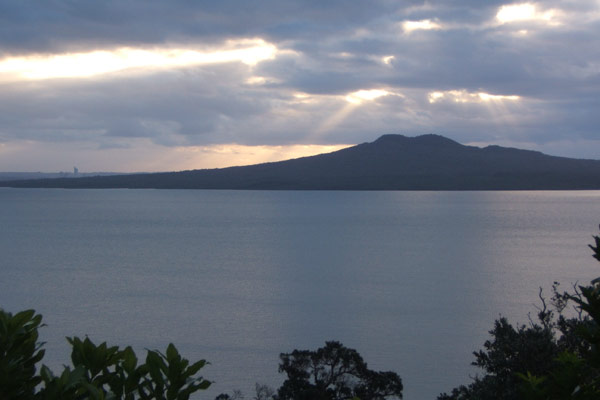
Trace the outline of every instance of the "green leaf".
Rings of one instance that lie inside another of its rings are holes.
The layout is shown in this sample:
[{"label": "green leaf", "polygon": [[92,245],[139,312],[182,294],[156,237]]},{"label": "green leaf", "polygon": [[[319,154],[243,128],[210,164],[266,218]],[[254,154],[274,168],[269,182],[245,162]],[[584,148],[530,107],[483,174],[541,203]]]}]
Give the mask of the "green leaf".
[{"label": "green leaf", "polygon": [[169,343],[166,353],[166,357],[169,362],[178,358],[179,358],[179,354],[176,348],[173,343]]},{"label": "green leaf", "polygon": [[12,322],[13,326],[23,327],[24,326],[32,319],[35,313],[35,311],[31,309],[29,310],[21,311],[12,317]]},{"label": "green leaf", "polygon": [[188,369],[189,374],[190,372],[190,376],[195,375],[200,369],[204,367],[207,363],[205,360],[201,360],[191,365]]},{"label": "green leaf", "polygon": [[135,353],[132,348],[129,346],[124,349],[123,354],[123,367],[127,373],[131,374],[135,369],[137,364],[138,360]]}]

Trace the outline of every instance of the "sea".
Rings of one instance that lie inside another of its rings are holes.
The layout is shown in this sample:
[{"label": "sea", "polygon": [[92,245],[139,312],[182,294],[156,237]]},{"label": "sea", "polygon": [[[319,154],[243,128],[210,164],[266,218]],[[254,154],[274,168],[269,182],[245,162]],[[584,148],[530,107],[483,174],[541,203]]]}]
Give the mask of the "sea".
[{"label": "sea", "polygon": [[39,332],[47,352],[43,362],[56,372],[70,363],[67,337],[76,336],[119,346],[131,345],[142,359],[147,348],[164,351],[171,341],[188,360],[207,359],[210,363],[200,373],[214,384],[197,398],[213,399],[216,395],[240,390],[251,400],[256,382],[277,388],[286,378],[278,372],[279,355],[296,349],[315,350],[332,339],[358,351],[372,370],[397,372],[403,380],[405,400],[433,399],[461,384],[467,384],[479,371],[471,365],[474,351],[481,349],[496,319],[503,315],[514,324],[529,324],[541,305],[539,294],[549,296],[554,281],[566,290],[600,276],[600,266],[588,248],[600,222],[600,191],[472,191],[466,192],[350,191],[85,190],[1,188],[0,193],[0,307],[12,313],[31,308],[42,314],[46,325]]}]

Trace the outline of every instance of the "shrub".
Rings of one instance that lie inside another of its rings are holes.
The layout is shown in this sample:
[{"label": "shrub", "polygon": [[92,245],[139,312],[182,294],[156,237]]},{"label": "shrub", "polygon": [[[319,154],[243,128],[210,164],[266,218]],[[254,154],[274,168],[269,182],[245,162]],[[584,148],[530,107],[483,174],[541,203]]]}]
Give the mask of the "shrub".
[{"label": "shrub", "polygon": [[132,400],[137,399],[178,400],[188,400],[191,394],[199,390],[207,389],[212,383],[196,374],[207,364],[203,359],[190,365],[189,361],[181,356],[173,344],[169,344],[164,354],[158,351],[147,350],[145,363],[139,364],[135,353],[130,346],[123,349],[103,343],[96,345],[88,338],[82,340],[76,337],[67,339],[72,348],[71,359],[73,368],[65,366],[60,375],[56,376],[49,368],[43,365],[38,371],[37,365],[42,359],[45,351],[41,349],[43,343],[38,343],[38,329],[41,325],[42,317],[33,310],[22,311],[14,315],[0,309],[0,399],[7,400],[15,399],[68,400],[95,399],[95,400],[114,399]]}]

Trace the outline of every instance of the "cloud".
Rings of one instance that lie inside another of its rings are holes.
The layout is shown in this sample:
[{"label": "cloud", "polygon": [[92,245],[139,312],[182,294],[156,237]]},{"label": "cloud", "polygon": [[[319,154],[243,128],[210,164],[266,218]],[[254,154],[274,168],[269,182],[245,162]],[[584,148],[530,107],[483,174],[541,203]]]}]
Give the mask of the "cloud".
[{"label": "cloud", "polygon": [[499,8],[495,18],[502,24],[526,21],[535,21],[544,23],[550,25],[561,25],[560,18],[562,11],[558,9],[553,8],[541,11],[539,6],[533,3],[520,3],[516,4],[503,5]]},{"label": "cloud", "polygon": [[458,103],[484,103],[493,102],[495,103],[509,101],[516,101],[520,100],[520,97],[515,95],[502,95],[485,93],[485,92],[470,93],[464,90],[451,90],[447,91],[435,91],[429,93],[428,98],[430,103],[435,103],[441,101],[449,100]]},{"label": "cloud", "polygon": [[[256,164],[268,161],[276,161],[319,154],[338,150],[346,146],[340,145],[327,146],[311,145],[271,146],[247,146],[235,144],[224,144],[204,146],[190,146],[164,147],[139,138],[118,144],[112,143],[98,147],[93,147],[80,143],[31,143],[15,141],[8,144],[0,144],[0,171],[10,171],[18,163],[26,159],[26,171],[72,171],[73,166],[78,166],[80,172],[143,172],[165,171],[164,165],[169,165],[171,170],[177,171],[193,169],[212,168],[216,165],[221,167]],[[32,152],[37,157],[31,157]]]},{"label": "cloud", "polygon": [[250,65],[255,65],[259,62],[274,58],[277,51],[275,46],[260,39],[245,39],[241,40],[229,40],[218,48],[199,50],[192,47],[186,48],[136,48],[124,47],[112,49],[96,50],[86,52],[49,55],[33,55],[17,57],[10,57],[0,60],[0,80],[35,80],[59,78],[79,78],[90,77],[123,71],[134,73],[141,70],[175,68],[233,62],[240,62]]},{"label": "cloud", "polygon": [[442,25],[435,21],[428,19],[417,21],[404,21],[402,24],[403,29],[406,33],[410,33],[417,30],[438,30],[442,29]]},{"label": "cloud", "polygon": [[[240,152],[223,153],[232,158],[261,146],[340,145],[369,141],[384,133],[422,134],[431,132],[450,136],[457,141],[522,143],[557,152],[561,147],[552,143],[588,143],[598,139],[600,86],[600,5],[595,1],[568,2],[551,0],[543,2],[415,1],[301,2],[280,0],[257,3],[237,2],[88,1],[79,3],[54,0],[35,4],[0,0],[0,109],[0,141],[3,153],[16,147],[38,152],[47,149],[96,152],[100,155],[128,154],[142,166],[140,154],[154,154],[160,148],[171,155],[176,150],[221,146],[242,146]],[[173,159],[161,158],[166,171]],[[571,151],[584,147],[574,144]],[[126,168],[140,170],[130,163]]]},{"label": "cloud", "polygon": [[361,104],[367,101],[372,101],[378,98],[385,96],[394,95],[398,95],[398,94],[388,91],[384,89],[370,89],[366,90],[362,89],[364,90],[359,90],[352,93],[348,94],[345,98],[348,102],[356,104]]}]

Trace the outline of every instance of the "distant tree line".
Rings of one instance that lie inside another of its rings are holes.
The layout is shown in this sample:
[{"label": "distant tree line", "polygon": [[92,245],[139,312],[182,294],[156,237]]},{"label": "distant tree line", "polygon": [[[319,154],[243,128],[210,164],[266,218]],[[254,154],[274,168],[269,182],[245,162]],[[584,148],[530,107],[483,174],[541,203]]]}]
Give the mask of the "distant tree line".
[{"label": "distant tree line", "polygon": [[[482,349],[474,353],[474,365],[483,370],[472,382],[439,395],[438,400],[560,400],[565,399],[600,400],[600,277],[585,286],[577,286],[570,292],[561,292],[557,283],[553,285],[551,298],[547,299],[540,293],[541,304],[534,322],[515,327],[503,317],[495,321],[490,340],[486,341]],[[121,348],[103,343],[96,345],[88,338],[67,338],[72,350],[71,363],[56,376],[46,365],[38,366],[44,355],[43,343],[38,341],[38,329],[43,326],[41,316],[31,309],[14,314],[0,309],[0,399],[47,400],[118,400],[188,400],[192,394],[208,388],[212,383],[198,374],[207,363],[204,359],[191,363],[181,356],[174,345],[170,343],[164,352],[148,350],[142,363],[130,346]],[[298,350],[280,355],[279,371],[286,374],[286,379],[277,390],[257,384],[254,400],[369,400],[402,399],[402,380],[394,371],[380,372],[370,370],[358,352],[331,340],[315,351]],[[241,392],[235,391],[231,394],[222,393],[214,400],[240,400],[244,398]],[[594,236],[593,255],[600,262],[600,236]],[[567,316],[570,306],[575,311],[574,316]]]}]

